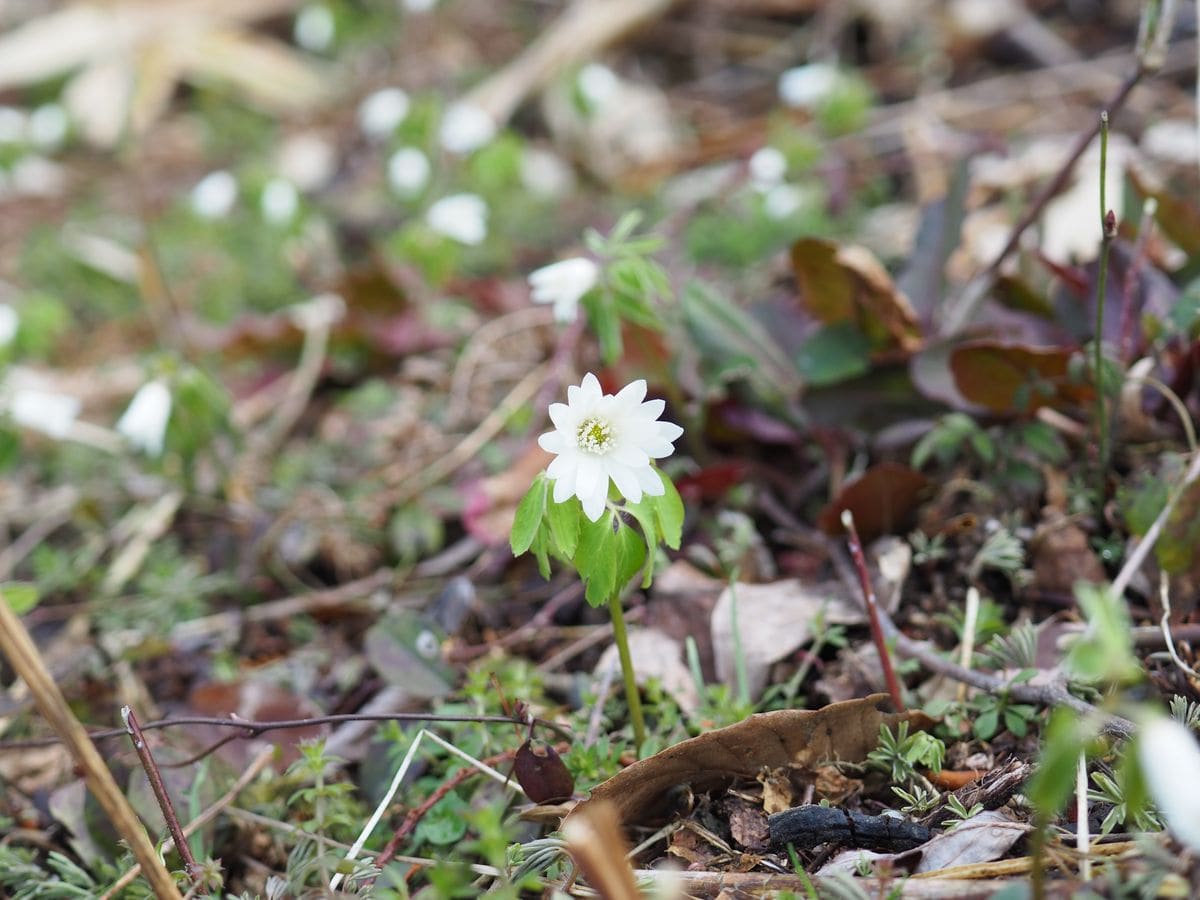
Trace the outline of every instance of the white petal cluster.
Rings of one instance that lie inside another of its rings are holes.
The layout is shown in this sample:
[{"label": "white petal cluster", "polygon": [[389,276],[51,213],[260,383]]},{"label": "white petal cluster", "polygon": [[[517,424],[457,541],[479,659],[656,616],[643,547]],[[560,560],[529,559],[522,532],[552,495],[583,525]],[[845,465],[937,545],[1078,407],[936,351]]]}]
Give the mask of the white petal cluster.
[{"label": "white petal cluster", "polygon": [[487,221],[488,209],[485,201],[475,194],[463,193],[443,197],[430,206],[426,214],[426,223],[434,231],[465,245],[474,246],[483,242],[487,234]]},{"label": "white petal cluster", "polygon": [[14,422],[23,427],[43,433],[52,438],[61,440],[67,436],[74,425],[82,404],[78,397],[33,387],[16,387],[7,401],[8,412]]},{"label": "white petal cluster", "polygon": [[225,218],[232,210],[238,195],[238,184],[233,175],[225,170],[218,170],[208,174],[196,184],[191,193],[191,205],[194,213],[202,218],[211,219]]},{"label": "white petal cluster", "polygon": [[1144,780],[1155,803],[1166,819],[1167,825],[1180,842],[1195,851],[1200,852],[1200,746],[1188,728],[1172,718],[1159,716],[1144,722],[1138,734],[1138,758]]},{"label": "white petal cluster", "polygon": [[643,380],[634,381],[615,395],[603,394],[597,376],[587,373],[579,386],[568,387],[568,403],[553,403],[548,411],[556,430],[540,435],[539,446],[556,456],[547,469],[547,475],[554,482],[553,501],[560,504],[572,496],[578,497],[587,516],[593,522],[599,519],[606,506],[610,480],[627,500],[636,503],[645,495],[660,496],[666,492],[660,476],[652,467],[651,460],[667,457],[674,452],[673,443],[684,431],[673,423],[657,421],[666,406],[661,398],[644,402],[648,384]]},{"label": "white petal cluster", "polygon": [[489,143],[497,133],[497,124],[490,114],[483,109],[473,104],[465,102],[457,102],[447,108],[439,129],[439,140],[443,148],[449,152],[459,154],[467,154]]},{"label": "white petal cluster", "polygon": [[766,146],[756,151],[749,159],[748,166],[750,177],[755,186],[762,190],[766,190],[783,182],[788,167],[786,158],[777,148]]},{"label": "white petal cluster", "polygon": [[171,414],[172,399],[169,389],[162,380],[153,380],[142,385],[135,394],[128,407],[116,424],[116,430],[135,447],[149,455],[157,457],[162,454],[167,425]]},{"label": "white petal cluster", "polygon": [[794,108],[810,108],[824,101],[836,88],[841,76],[836,66],[826,63],[814,63],[790,69],[782,73],[778,82],[778,90],[781,100],[787,105]]},{"label": "white petal cluster", "polygon": [[407,116],[410,108],[410,101],[406,92],[396,86],[375,91],[362,101],[357,112],[358,124],[364,135],[373,140],[382,140],[388,138]]},{"label": "white petal cluster", "polygon": [[430,178],[431,170],[430,161],[422,151],[415,147],[402,147],[392,154],[387,163],[387,177],[390,187],[399,195],[406,198],[414,196],[422,191]]},{"label": "white petal cluster", "polygon": [[293,36],[296,43],[306,50],[316,53],[324,52],[331,47],[336,33],[336,25],[332,11],[324,4],[313,4],[303,7],[296,17],[293,29]]},{"label": "white petal cluster", "polygon": [[593,260],[583,257],[573,257],[535,270],[528,277],[533,302],[543,304],[553,304],[554,319],[559,322],[571,322],[577,318],[579,300],[598,283],[599,267]]},{"label": "white petal cluster", "polygon": [[264,218],[272,225],[283,226],[292,222],[299,211],[299,194],[294,184],[285,178],[278,177],[270,179],[264,186],[260,198],[260,209]]}]

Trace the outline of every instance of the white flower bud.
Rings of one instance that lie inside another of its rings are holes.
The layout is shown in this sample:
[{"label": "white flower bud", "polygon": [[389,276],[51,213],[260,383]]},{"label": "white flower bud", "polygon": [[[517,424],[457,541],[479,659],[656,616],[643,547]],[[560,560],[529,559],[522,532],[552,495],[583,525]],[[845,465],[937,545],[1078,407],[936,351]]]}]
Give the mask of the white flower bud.
[{"label": "white flower bud", "polygon": [[595,262],[585,257],[575,257],[540,268],[531,273],[528,278],[533,302],[543,304],[553,304],[554,319],[560,322],[574,321],[577,316],[579,300],[598,282],[599,268]]},{"label": "white flower bud", "polygon": [[422,151],[414,147],[402,147],[389,158],[387,166],[387,176],[389,184],[396,193],[403,197],[411,197],[420,193],[428,182],[431,172],[430,162]]},{"label": "white flower bud", "polygon": [[778,90],[781,100],[787,105],[794,108],[809,108],[821,102],[829,96],[836,87],[840,77],[837,67],[826,63],[814,63],[790,69],[782,73],[778,82]]},{"label": "white flower bud", "polygon": [[283,226],[293,221],[299,209],[299,194],[294,185],[288,180],[281,178],[272,178],[264,187],[260,197],[260,209],[263,216],[270,224]]},{"label": "white flower bud", "polygon": [[497,130],[497,123],[486,111],[470,103],[460,102],[451,105],[445,112],[439,131],[439,140],[442,147],[449,152],[459,154],[467,154],[485,145],[495,137]]},{"label": "white flower bud", "polygon": [[376,91],[365,98],[358,107],[358,124],[364,135],[373,140],[382,140],[389,137],[407,116],[410,108],[410,101],[407,93],[397,87],[390,87]]},{"label": "white flower bud", "polygon": [[1182,843],[1194,851],[1200,852],[1200,746],[1188,728],[1168,716],[1156,716],[1142,725],[1137,738],[1138,758],[1144,780],[1155,803],[1164,816],[1171,831]]},{"label": "white flower bud", "polygon": [[160,380],[153,380],[142,385],[135,394],[128,407],[116,424],[116,430],[136,448],[151,456],[160,456],[163,449],[167,425],[171,414],[172,398],[168,387]]},{"label": "white flower bud", "polygon": [[787,172],[787,160],[779,150],[769,146],[761,148],[752,155],[748,163],[748,168],[750,176],[755,185],[761,189],[766,189],[782,182]]},{"label": "white flower bud", "polygon": [[430,206],[426,214],[426,221],[431,230],[464,244],[474,246],[483,242],[487,234],[487,221],[488,209],[484,199],[474,194],[463,193],[449,196],[440,199]]},{"label": "white flower bud", "polygon": [[336,33],[336,24],[331,10],[325,4],[314,4],[303,7],[295,18],[293,36],[297,45],[310,52],[319,53],[326,51],[331,47]]},{"label": "white flower bud", "polygon": [[218,170],[207,175],[196,184],[191,193],[191,206],[194,214],[207,219],[218,219],[226,217],[232,210],[238,197],[238,184],[233,175],[225,170]]}]

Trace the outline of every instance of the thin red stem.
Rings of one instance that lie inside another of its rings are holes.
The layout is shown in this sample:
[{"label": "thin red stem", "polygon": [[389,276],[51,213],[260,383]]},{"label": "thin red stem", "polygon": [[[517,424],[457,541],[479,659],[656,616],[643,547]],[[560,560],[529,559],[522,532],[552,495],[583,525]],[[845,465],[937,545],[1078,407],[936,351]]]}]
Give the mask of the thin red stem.
[{"label": "thin red stem", "polygon": [[879,614],[877,600],[868,570],[864,553],[850,510],[845,510],[842,514],[842,522],[847,532],[849,549],[856,566],[869,618],[869,622],[872,638],[879,654],[881,666],[887,687],[897,711],[902,712],[906,710],[901,691],[891,660],[889,649],[886,644]]}]

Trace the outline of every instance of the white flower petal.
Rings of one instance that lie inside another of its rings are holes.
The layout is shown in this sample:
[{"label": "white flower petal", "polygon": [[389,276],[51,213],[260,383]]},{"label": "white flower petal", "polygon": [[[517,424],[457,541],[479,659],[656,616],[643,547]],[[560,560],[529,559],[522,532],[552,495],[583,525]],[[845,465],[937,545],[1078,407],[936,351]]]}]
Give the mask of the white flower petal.
[{"label": "white flower petal", "polygon": [[622,442],[617,444],[610,453],[611,458],[618,464],[632,468],[644,467],[649,464],[650,457],[641,447]]},{"label": "white flower petal", "polygon": [[1170,829],[1180,841],[1194,851],[1200,851],[1200,746],[1188,728],[1170,717],[1160,716],[1145,722],[1138,735],[1138,757],[1144,780],[1155,803],[1162,812]]},{"label": "white flower petal", "polygon": [[17,388],[13,392],[8,404],[9,413],[14,421],[20,426],[41,432],[55,439],[63,439],[68,435],[81,408],[81,401],[73,396],[36,388]]},{"label": "white flower petal", "polygon": [[595,262],[583,257],[575,257],[540,268],[531,273],[528,279],[531,290],[531,299],[537,303],[549,303],[553,305],[556,321],[569,322],[576,318],[579,300],[598,282],[599,268]]},{"label": "white flower petal", "polygon": [[390,136],[407,116],[410,108],[410,101],[407,93],[399,87],[388,87],[376,91],[366,97],[360,104],[357,112],[358,124],[364,135],[373,140],[383,140]]},{"label": "white flower petal", "polygon": [[443,197],[430,206],[426,214],[426,222],[432,230],[465,245],[473,246],[482,243],[486,237],[488,208],[485,201],[477,195],[464,193]]},{"label": "white flower petal", "polygon": [[559,454],[564,453],[567,448],[566,442],[562,434],[557,431],[553,431],[541,435],[537,441],[540,447],[550,453]]},{"label": "white flower petal", "polygon": [[202,218],[211,219],[222,219],[231,212],[238,196],[238,183],[230,171],[218,170],[207,175],[196,184],[191,193],[191,205],[194,213]]},{"label": "white flower petal", "polygon": [[[643,379],[638,379],[623,388],[615,395],[618,404],[622,404],[636,409],[643,401],[647,391],[647,382]],[[665,402],[660,400],[650,402],[647,406],[652,408],[656,402],[659,406],[657,413],[650,418],[656,418],[665,406]]]},{"label": "white flower petal", "polygon": [[650,421],[656,420],[662,413],[665,409],[665,401],[660,398],[656,398],[641,404],[637,412],[638,417]]},{"label": "white flower petal", "polygon": [[777,149],[769,146],[761,148],[752,155],[748,163],[750,177],[757,187],[764,188],[781,183],[787,171],[787,158]]},{"label": "white flower petal", "polygon": [[439,131],[439,140],[443,148],[452,153],[461,154],[469,153],[489,143],[497,133],[497,124],[490,114],[476,105],[464,102],[456,102],[446,109]]},{"label": "white flower petal", "polygon": [[575,491],[580,498],[597,492],[602,481],[605,494],[607,493],[607,475],[602,469],[595,456],[591,454],[579,454],[576,470]]},{"label": "white flower petal", "polygon": [[778,90],[780,97],[786,105],[796,108],[804,108],[814,106],[829,96],[837,85],[840,77],[837,67],[827,63],[813,63],[790,69],[782,73],[778,82]]},{"label": "white flower petal", "polygon": [[583,398],[593,400],[598,400],[602,398],[602,391],[598,379],[593,373],[589,372],[583,378],[579,388]]},{"label": "white flower petal", "polygon": [[547,475],[554,479],[553,501],[557,503],[563,503],[574,494],[575,474],[575,468],[573,464],[567,463],[561,467],[561,472],[556,475],[551,475],[548,468]]},{"label": "white flower petal", "polygon": [[172,404],[172,398],[167,385],[158,379],[145,383],[135,394],[129,406],[116,424],[116,430],[134,446],[151,456],[161,456]]},{"label": "white flower petal", "polygon": [[655,470],[649,467],[636,470],[640,485],[645,493],[650,496],[663,496],[665,493],[665,487],[662,480],[662,476]]},{"label": "white flower petal", "polygon": [[430,179],[431,165],[427,157],[420,149],[413,147],[401,147],[389,158],[387,166],[387,176],[389,184],[394,191],[403,197],[411,197],[421,192]]},{"label": "white flower petal", "polygon": [[643,491],[635,469],[620,465],[610,465],[608,469],[609,476],[622,496],[632,503],[641,502]]},{"label": "white flower petal", "polygon": [[601,492],[597,491],[585,496],[580,497],[581,502],[585,513],[590,521],[594,522],[598,520],[604,511],[607,497],[606,492]]}]

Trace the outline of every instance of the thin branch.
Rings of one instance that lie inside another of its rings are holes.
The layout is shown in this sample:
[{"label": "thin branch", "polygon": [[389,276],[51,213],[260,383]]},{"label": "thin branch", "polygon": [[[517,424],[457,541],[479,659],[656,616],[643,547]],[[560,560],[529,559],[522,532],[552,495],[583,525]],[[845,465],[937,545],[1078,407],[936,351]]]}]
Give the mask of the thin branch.
[{"label": "thin branch", "polygon": [[841,522],[847,532],[849,549],[856,566],[865,606],[868,614],[872,638],[877,649],[883,674],[893,703],[897,711],[902,712],[906,710],[901,690],[893,668],[881,623],[880,611],[859,536],[850,509],[845,509],[841,515]]}]

